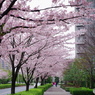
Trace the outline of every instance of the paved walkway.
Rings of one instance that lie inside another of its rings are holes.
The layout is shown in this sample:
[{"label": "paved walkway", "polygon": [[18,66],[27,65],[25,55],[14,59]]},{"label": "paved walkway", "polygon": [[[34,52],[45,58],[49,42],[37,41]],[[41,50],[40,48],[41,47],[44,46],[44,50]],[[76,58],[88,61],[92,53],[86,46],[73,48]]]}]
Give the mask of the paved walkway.
[{"label": "paved walkway", "polygon": [[61,88],[60,88],[59,84],[57,87],[51,86],[53,87],[49,88],[45,93],[44,91],[44,95],[72,95],[68,92],[67,92]]}]

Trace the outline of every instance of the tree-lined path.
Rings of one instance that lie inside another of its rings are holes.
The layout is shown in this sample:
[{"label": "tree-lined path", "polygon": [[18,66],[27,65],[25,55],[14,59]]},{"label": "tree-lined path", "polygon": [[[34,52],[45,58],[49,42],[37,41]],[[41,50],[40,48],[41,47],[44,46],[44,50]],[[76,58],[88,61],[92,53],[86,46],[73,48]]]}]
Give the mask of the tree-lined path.
[{"label": "tree-lined path", "polygon": [[61,88],[60,87],[60,86],[55,87],[53,86],[50,88],[45,92],[44,91],[44,95],[72,95],[68,92],[67,92]]},{"label": "tree-lined path", "polygon": [[[63,73],[68,66],[70,64],[74,61],[73,60],[71,52],[73,52],[74,48],[72,48],[73,44],[76,44],[76,42],[72,42],[72,39],[76,37],[80,37],[80,35],[85,34],[87,29],[88,25],[92,25],[92,23],[95,19],[95,8],[91,8],[92,4],[91,2],[87,2],[87,0],[49,0],[46,4],[46,0],[0,0],[0,59],[2,59],[6,65],[10,68],[11,75],[11,94],[15,94],[16,81],[20,73],[26,85],[26,91],[30,90],[29,89],[29,84],[33,81],[37,80],[36,84],[40,80],[42,86],[45,82],[45,79],[49,77],[63,77]],[[65,91],[59,88],[52,87],[51,89],[58,92],[55,93],[55,95],[60,95],[62,90],[62,93],[66,93]],[[6,72],[0,70],[0,79],[5,79],[5,77],[8,78]],[[75,33],[73,29],[70,29],[75,25],[79,25],[79,28]],[[34,4],[34,1],[41,1],[39,2]],[[45,5],[44,8],[40,6]],[[51,91],[52,95],[54,91]],[[47,92],[47,94],[50,93],[50,92]],[[47,4],[50,3],[50,5]],[[64,2],[67,1],[66,3]],[[87,25],[86,27],[84,26]]]}]

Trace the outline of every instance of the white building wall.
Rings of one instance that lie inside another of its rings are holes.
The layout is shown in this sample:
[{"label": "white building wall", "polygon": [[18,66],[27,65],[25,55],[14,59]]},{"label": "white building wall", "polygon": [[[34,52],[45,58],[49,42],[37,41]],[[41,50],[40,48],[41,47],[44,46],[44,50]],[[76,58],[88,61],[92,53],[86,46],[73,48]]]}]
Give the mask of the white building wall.
[{"label": "white building wall", "polygon": [[[85,51],[83,50],[85,50],[87,46],[86,47],[87,43],[86,41],[88,41],[90,44],[91,42],[90,38],[89,38],[86,36],[89,35],[89,37],[90,37],[91,28],[90,28],[92,25],[87,25],[89,26],[85,25],[86,26],[80,25],[76,25],[75,29],[76,31],[82,29],[84,29],[86,27],[87,28],[87,32],[85,33],[81,33],[81,35],[77,36],[76,35],[75,42],[76,42],[75,49],[75,57],[78,58],[83,56]],[[91,1],[93,2],[91,7],[93,7],[91,8],[95,7],[95,0],[87,0],[88,2]],[[94,21],[93,20],[93,26],[94,24],[95,25]],[[77,7],[76,10],[74,11],[77,11]],[[81,30],[81,32],[82,32],[82,31]],[[95,33],[94,34],[95,36]]]}]

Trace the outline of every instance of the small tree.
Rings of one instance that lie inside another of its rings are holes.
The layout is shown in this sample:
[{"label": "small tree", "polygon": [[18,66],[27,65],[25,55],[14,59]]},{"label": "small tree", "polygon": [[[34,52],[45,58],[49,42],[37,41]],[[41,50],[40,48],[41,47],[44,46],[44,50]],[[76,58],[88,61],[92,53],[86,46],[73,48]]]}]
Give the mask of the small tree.
[{"label": "small tree", "polygon": [[[15,35],[14,34],[10,36],[11,35],[6,35],[4,40],[3,38],[1,45],[2,43],[2,46],[0,50],[2,54],[2,57],[10,64],[12,71],[12,75],[11,79],[12,83],[11,88],[11,93],[15,93],[15,83],[20,69],[23,64],[26,64],[27,60],[32,56],[37,54],[39,50],[40,52],[41,48],[42,50],[44,46],[41,46],[38,51],[38,49],[34,49],[34,47],[32,47],[32,45],[38,42],[38,41],[34,39],[34,42],[31,41],[33,37],[31,34],[25,34],[21,33],[20,35],[19,33]],[[6,40],[7,38],[7,42],[6,44]],[[33,51],[30,50],[33,49]]]},{"label": "small tree", "polygon": [[74,63],[70,64],[68,69],[66,69],[66,71],[64,73],[64,80],[69,82],[74,83],[72,84],[79,87],[82,86],[82,83],[85,82],[85,87],[86,85],[86,83],[88,79],[88,74],[84,68],[83,70],[84,66],[76,60]]}]

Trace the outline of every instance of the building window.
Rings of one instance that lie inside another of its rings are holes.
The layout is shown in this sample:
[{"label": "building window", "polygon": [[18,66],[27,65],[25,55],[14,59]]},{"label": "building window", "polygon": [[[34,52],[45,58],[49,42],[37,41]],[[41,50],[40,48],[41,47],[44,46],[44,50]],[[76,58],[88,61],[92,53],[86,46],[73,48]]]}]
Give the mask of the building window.
[{"label": "building window", "polygon": [[77,30],[84,29],[84,26],[82,25],[78,25],[76,26]]}]

